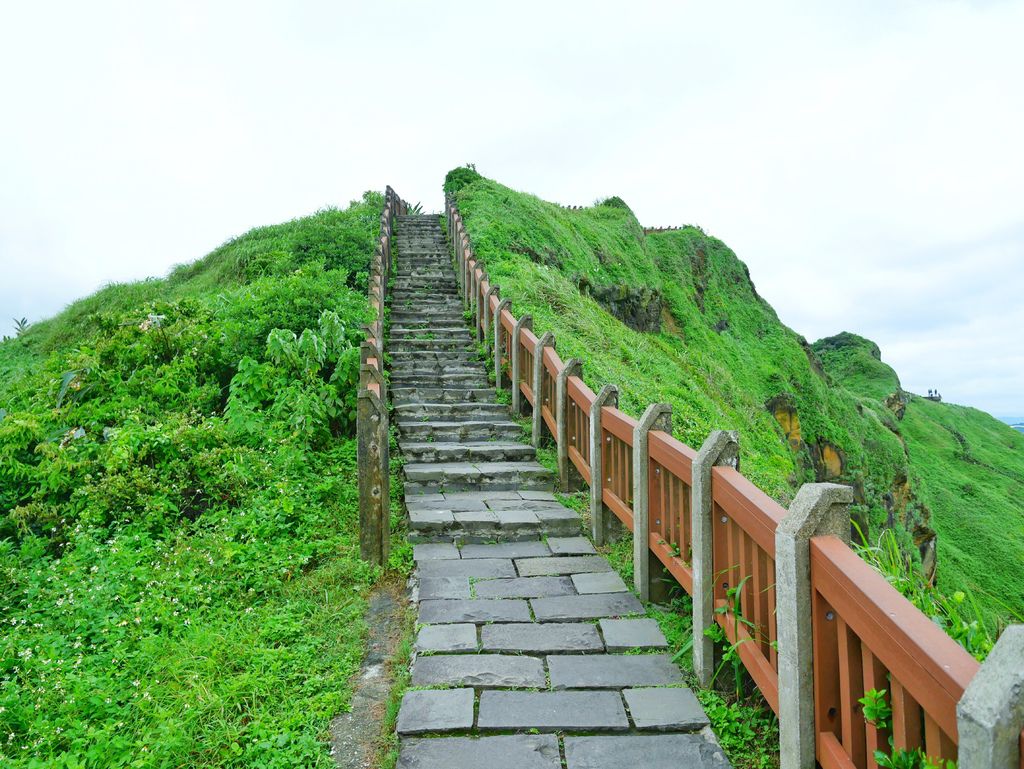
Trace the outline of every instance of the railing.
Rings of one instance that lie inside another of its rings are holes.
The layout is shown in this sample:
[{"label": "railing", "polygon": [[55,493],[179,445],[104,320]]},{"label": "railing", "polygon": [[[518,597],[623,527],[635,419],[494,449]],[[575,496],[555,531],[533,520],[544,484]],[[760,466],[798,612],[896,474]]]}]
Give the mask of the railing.
[{"label": "railing", "polygon": [[366,328],[368,334],[360,349],[361,362],[357,409],[357,459],[359,470],[360,545],[361,557],[375,564],[387,564],[390,545],[389,488],[389,433],[387,403],[387,383],[384,377],[383,346],[385,327],[385,310],[389,278],[391,273],[394,219],[408,210],[407,204],[388,185],[385,195],[385,204],[381,214],[380,233],[370,265],[369,280],[369,301],[374,318]]},{"label": "railing", "polygon": [[[738,449],[734,434],[715,432],[697,453],[646,418],[639,422],[616,408],[614,387],[595,394],[581,379],[578,360],[562,363],[550,333],[539,336],[501,300],[473,249],[456,204],[448,200],[447,213],[456,269],[478,338],[485,342],[501,328],[494,357],[509,362],[513,404],[532,413],[535,446],[546,428],[559,450],[561,487],[566,490],[579,481],[591,486],[591,515],[595,540],[602,542],[616,520],[634,533],[636,589],[643,598],[651,594],[663,578],[650,574],[652,561],[694,597],[694,671],[706,685],[717,661],[703,630],[717,624],[779,719],[783,769],[819,764],[827,769],[875,769],[874,750],[889,751],[886,736],[866,721],[860,699],[870,690],[887,691],[893,712],[891,732],[896,749],[922,749],[931,759],[961,760],[961,766],[1024,768],[1024,723],[1014,722],[1013,760],[986,758],[985,738],[1004,747],[1006,742],[979,713],[991,706],[989,687],[966,693],[978,676],[979,664],[848,547],[850,489],[832,484],[806,484],[787,511],[738,471]],[[1007,699],[1001,707],[1015,718],[1023,711],[1024,627],[1008,629],[985,665],[999,681],[995,668],[1020,669],[998,688]],[[646,532],[647,542],[637,546],[638,529]],[[667,404],[652,409],[671,418]],[[970,733],[966,748],[959,731]]]}]

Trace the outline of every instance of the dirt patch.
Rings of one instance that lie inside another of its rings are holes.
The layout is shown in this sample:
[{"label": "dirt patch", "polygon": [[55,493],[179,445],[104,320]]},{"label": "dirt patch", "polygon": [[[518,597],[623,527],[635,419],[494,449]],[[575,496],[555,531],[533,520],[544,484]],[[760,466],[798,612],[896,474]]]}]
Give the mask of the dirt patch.
[{"label": "dirt patch", "polygon": [[403,634],[403,619],[408,600],[403,579],[396,578],[380,583],[371,594],[367,618],[369,629],[366,653],[360,671],[355,678],[350,710],[333,719],[330,728],[331,753],[338,769],[373,769],[376,765],[381,736],[381,725],[394,677],[387,663],[394,654]]}]

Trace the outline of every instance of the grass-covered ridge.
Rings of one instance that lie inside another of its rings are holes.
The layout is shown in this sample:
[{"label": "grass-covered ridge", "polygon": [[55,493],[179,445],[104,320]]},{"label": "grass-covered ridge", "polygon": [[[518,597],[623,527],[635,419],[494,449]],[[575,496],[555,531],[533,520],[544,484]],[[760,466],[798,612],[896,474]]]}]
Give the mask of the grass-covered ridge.
[{"label": "grass-covered ridge", "polygon": [[[825,365],[808,342],[781,323],[773,309],[757,294],[746,267],[725,244],[695,227],[646,235],[627,206],[602,204],[574,211],[510,189],[466,169],[457,169],[447,179],[446,190],[455,196],[476,252],[516,314],[531,313],[536,330],[554,331],[562,358],[579,357],[584,360],[584,378],[593,389],[609,382],[619,385],[621,406],[636,417],[650,402],[663,401],[672,404],[675,435],[697,448],[712,429],[739,429],[743,472],[766,491],[786,503],[802,481],[831,480],[852,484],[856,493],[855,519],[873,537],[890,525],[906,551],[928,563],[934,551],[934,521],[922,494],[927,485],[924,471],[914,473],[897,414],[900,398],[887,403],[886,396],[898,393],[898,379],[874,351],[854,344],[857,356],[840,369]],[[964,558],[960,567],[939,565],[943,589],[980,591],[977,597],[990,618],[1006,615],[999,600],[1024,607],[1024,595],[989,592],[996,586],[973,577],[990,569],[989,561]],[[615,317],[614,294],[638,291],[660,303],[660,329],[646,332],[635,331]],[[949,475],[938,460],[932,465],[935,476]],[[857,387],[846,387],[844,380],[855,375]],[[1019,493],[1008,504],[1020,511]]]},{"label": "grass-covered ridge", "polygon": [[280,767],[333,765],[324,745],[328,720],[346,705],[348,682],[362,655],[365,593],[378,574],[358,559],[358,508],[353,424],[360,324],[367,319],[366,271],[378,231],[383,195],[369,192],[352,206],[252,231],[164,278],[108,287],[0,346],[0,610],[0,755],[24,766],[197,766]]}]

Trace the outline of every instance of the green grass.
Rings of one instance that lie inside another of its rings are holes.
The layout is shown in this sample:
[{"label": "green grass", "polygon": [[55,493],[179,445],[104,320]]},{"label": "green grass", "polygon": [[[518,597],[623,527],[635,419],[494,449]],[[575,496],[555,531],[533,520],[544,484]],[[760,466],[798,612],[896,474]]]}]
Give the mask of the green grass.
[{"label": "green grass", "polygon": [[[713,429],[739,429],[743,473],[785,505],[804,481],[829,480],[851,484],[855,493],[854,520],[873,538],[891,524],[901,546],[916,561],[934,529],[939,534],[939,580],[944,589],[973,591],[990,623],[1024,607],[1020,584],[1020,452],[1005,426],[966,439],[983,464],[974,466],[949,444],[941,451],[923,451],[910,426],[921,403],[911,403],[909,421],[899,422],[883,400],[898,389],[898,377],[880,360],[875,345],[852,335],[815,348],[780,322],[775,312],[757,293],[745,266],[726,245],[694,226],[645,236],[628,207],[611,204],[571,211],[503,186],[466,169],[456,169],[445,186],[454,195],[476,251],[517,315],[532,314],[536,332],[553,331],[561,358],[581,357],[585,381],[594,391],[607,382],[620,386],[620,407],[635,417],[652,401],[672,404],[674,435],[697,449]],[[639,290],[661,295],[661,331],[645,333],[628,328],[593,297]],[[1003,492],[999,504],[990,505],[990,495],[969,508],[964,492],[990,488]],[[786,435],[775,413],[792,416],[799,430]],[[1005,540],[992,550],[1000,567],[994,569],[985,547],[1000,535]],[[967,531],[983,530],[975,545]],[[823,461],[834,448],[839,463]]]},{"label": "green grass", "polygon": [[[361,323],[367,318],[366,270],[379,224],[382,195],[370,193],[350,207],[252,231],[163,279],[108,287],[0,346],[0,616],[0,757],[19,767],[252,767],[333,766],[325,744],[328,720],[345,708],[364,648],[366,596],[381,572],[359,560],[354,409]],[[411,552],[399,541],[391,565],[407,571]]]}]

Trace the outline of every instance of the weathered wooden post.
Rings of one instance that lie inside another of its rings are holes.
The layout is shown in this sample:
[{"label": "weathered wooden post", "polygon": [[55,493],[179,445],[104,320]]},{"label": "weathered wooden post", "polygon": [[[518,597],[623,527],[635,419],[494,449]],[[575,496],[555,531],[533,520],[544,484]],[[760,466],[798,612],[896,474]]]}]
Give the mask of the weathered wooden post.
[{"label": "weathered wooden post", "polygon": [[812,594],[810,570],[810,538],[829,534],[849,543],[850,531],[849,507],[853,501],[853,490],[849,486],[827,483],[803,484],[790,506],[788,513],[778,526],[775,537],[776,609],[778,661],[780,751],[780,769],[814,769],[816,738],[814,699],[812,616]]},{"label": "weathered wooden post", "polygon": [[602,408],[606,406],[616,407],[618,403],[618,390],[615,385],[605,384],[596,396],[589,413],[590,431],[590,503],[592,530],[592,535],[596,544],[601,545],[621,534],[623,526],[614,515],[608,516],[603,502],[604,472],[603,454],[604,450],[604,443],[602,425]]},{"label": "weathered wooden post", "polygon": [[543,360],[544,348],[549,347],[555,348],[555,336],[550,332],[545,332],[535,345],[532,378],[532,390],[534,399],[532,417],[532,435],[531,442],[534,447],[539,447],[542,434],[543,418],[543,396],[542,389],[544,366]]},{"label": "weathered wooden post", "polygon": [[[511,339],[512,349],[509,353],[511,362],[512,394],[512,402],[511,406],[512,414],[517,417],[521,416],[523,410],[520,384],[528,372],[521,372],[521,356],[520,352],[521,344],[521,329],[532,329],[532,316],[525,314],[515,323]],[[532,371],[528,374],[532,377]]]},{"label": "weathered wooden post", "polygon": [[633,542],[634,586],[641,601],[649,601],[651,597],[651,554],[649,546],[649,472],[650,465],[648,445],[650,430],[660,430],[671,434],[672,409],[669,403],[655,403],[648,406],[633,431]]},{"label": "weathered wooden post", "polygon": [[480,333],[481,335],[481,340],[485,345],[487,342],[487,335],[490,331],[492,322],[491,315],[491,300],[492,296],[500,296],[500,290],[498,285],[489,285],[484,297],[482,320]]},{"label": "weathered wooden post", "polygon": [[710,686],[715,670],[714,643],[705,632],[715,624],[714,609],[713,537],[712,470],[713,466],[729,466],[739,469],[738,432],[713,431],[704,442],[692,464],[691,497],[692,564],[693,580],[693,667],[695,675],[703,686]]},{"label": "weathered wooden post", "polygon": [[556,380],[556,435],[557,457],[560,489],[564,493],[570,492],[570,462],[568,454],[569,445],[567,423],[569,398],[567,392],[568,378],[572,376],[582,376],[582,361],[577,358],[573,358],[565,363]]},{"label": "weathered wooden post", "polygon": [[501,319],[504,311],[511,306],[511,301],[507,299],[502,299],[499,303],[494,314],[494,358],[495,384],[496,390],[501,390],[503,386],[503,373],[501,364],[504,351],[504,337]]},{"label": "weathered wooden post", "polygon": [[[389,523],[389,513],[388,422],[386,405],[377,392],[384,393],[383,378],[375,367],[367,365],[361,368],[361,375],[366,378],[367,386],[360,389],[357,400],[357,456],[360,518],[360,553],[362,558],[378,565],[384,565],[388,560],[390,540]],[[377,384],[378,392],[371,388],[370,384]]]},{"label": "weathered wooden post", "polygon": [[1021,766],[1020,740],[1024,722],[1024,625],[1017,624],[1006,628],[963,694],[957,706],[958,763],[959,769],[1016,769]]}]

